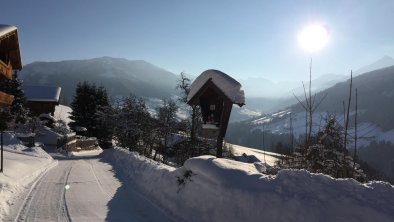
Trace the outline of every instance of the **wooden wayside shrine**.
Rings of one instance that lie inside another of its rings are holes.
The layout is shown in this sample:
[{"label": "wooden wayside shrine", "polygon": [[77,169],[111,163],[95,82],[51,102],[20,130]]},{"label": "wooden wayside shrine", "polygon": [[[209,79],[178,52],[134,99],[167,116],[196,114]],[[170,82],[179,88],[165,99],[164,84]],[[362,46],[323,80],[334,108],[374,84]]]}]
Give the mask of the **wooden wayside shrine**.
[{"label": "wooden wayside shrine", "polygon": [[188,97],[188,105],[196,105],[200,106],[202,114],[203,122],[202,128],[203,128],[202,136],[211,139],[216,139],[217,143],[217,157],[222,157],[222,153],[223,139],[226,133],[227,128],[233,104],[238,104],[241,108],[245,103],[244,92],[241,88],[241,84],[227,74],[217,70],[206,70],[192,83]]}]

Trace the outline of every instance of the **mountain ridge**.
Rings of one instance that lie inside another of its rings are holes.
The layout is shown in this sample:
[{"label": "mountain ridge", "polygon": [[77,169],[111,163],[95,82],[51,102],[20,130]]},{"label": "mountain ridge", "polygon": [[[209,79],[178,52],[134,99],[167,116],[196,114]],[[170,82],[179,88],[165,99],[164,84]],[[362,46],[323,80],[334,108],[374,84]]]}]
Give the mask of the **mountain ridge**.
[{"label": "mountain ridge", "polygon": [[178,77],[174,74],[162,68],[156,66],[144,60],[129,60],[122,58],[114,58],[106,56],[96,58],[80,60],[66,60],[54,62],[34,62],[26,65],[20,73],[20,77],[26,85],[56,85],[62,87],[62,98],[71,101],[77,83],[83,81],[88,81],[105,87],[111,97],[125,96],[131,94],[142,97],[165,98],[170,97],[176,93],[175,89]]}]

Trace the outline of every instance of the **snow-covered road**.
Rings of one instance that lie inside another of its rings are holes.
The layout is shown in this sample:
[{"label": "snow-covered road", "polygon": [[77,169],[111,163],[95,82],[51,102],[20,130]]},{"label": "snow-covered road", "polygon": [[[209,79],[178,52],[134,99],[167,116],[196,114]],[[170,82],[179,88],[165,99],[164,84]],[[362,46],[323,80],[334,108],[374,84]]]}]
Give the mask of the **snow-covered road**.
[{"label": "snow-covered road", "polygon": [[126,221],[172,221],[167,215],[139,193],[130,181],[124,180],[112,167],[109,163],[99,156],[91,156],[89,157],[77,157],[73,159],[59,158],[58,165],[50,170],[44,175],[40,179],[27,197],[26,201],[18,216],[17,221]]}]

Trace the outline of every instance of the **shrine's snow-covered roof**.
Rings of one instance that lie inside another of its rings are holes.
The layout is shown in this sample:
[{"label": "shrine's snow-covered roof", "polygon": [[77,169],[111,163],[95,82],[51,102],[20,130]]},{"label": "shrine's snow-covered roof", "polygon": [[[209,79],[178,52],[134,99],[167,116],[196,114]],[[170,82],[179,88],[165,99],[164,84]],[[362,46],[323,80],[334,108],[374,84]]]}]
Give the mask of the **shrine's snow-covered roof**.
[{"label": "shrine's snow-covered roof", "polygon": [[23,88],[27,101],[51,102],[58,102],[60,97],[61,88],[56,86],[23,86]]},{"label": "shrine's snow-covered roof", "polygon": [[245,100],[244,91],[240,89],[242,87],[240,83],[228,75],[218,70],[211,69],[205,71],[199,76],[195,79],[191,85],[187,100],[190,101],[198,92],[205,83],[211,79],[211,80],[233,103],[240,105],[245,105]]}]

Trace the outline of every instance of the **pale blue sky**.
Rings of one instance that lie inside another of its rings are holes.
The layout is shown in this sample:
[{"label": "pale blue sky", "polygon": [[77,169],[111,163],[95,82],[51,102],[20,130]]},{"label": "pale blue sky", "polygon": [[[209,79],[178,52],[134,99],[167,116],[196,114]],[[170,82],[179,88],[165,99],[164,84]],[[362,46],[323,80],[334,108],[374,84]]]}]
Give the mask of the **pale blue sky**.
[{"label": "pale blue sky", "polygon": [[69,59],[82,59],[105,56],[120,57],[128,59],[142,59],[175,73],[185,72],[196,75],[209,68],[219,69],[237,78],[260,77],[275,80],[297,80],[306,79],[308,75],[309,54],[303,51],[297,41],[298,32],[306,25],[312,22],[321,22],[329,29],[331,41],[323,50],[313,55],[314,60],[313,71],[315,76],[328,73],[347,74],[352,69],[357,69],[386,55],[394,57],[394,0],[360,1],[351,0],[343,1],[301,1],[297,0],[281,1],[201,0],[197,1],[187,0],[142,0],[138,1],[126,0],[55,0],[9,0],[1,4],[0,23],[18,26],[19,32],[23,63],[27,64],[34,61],[55,61]]}]

